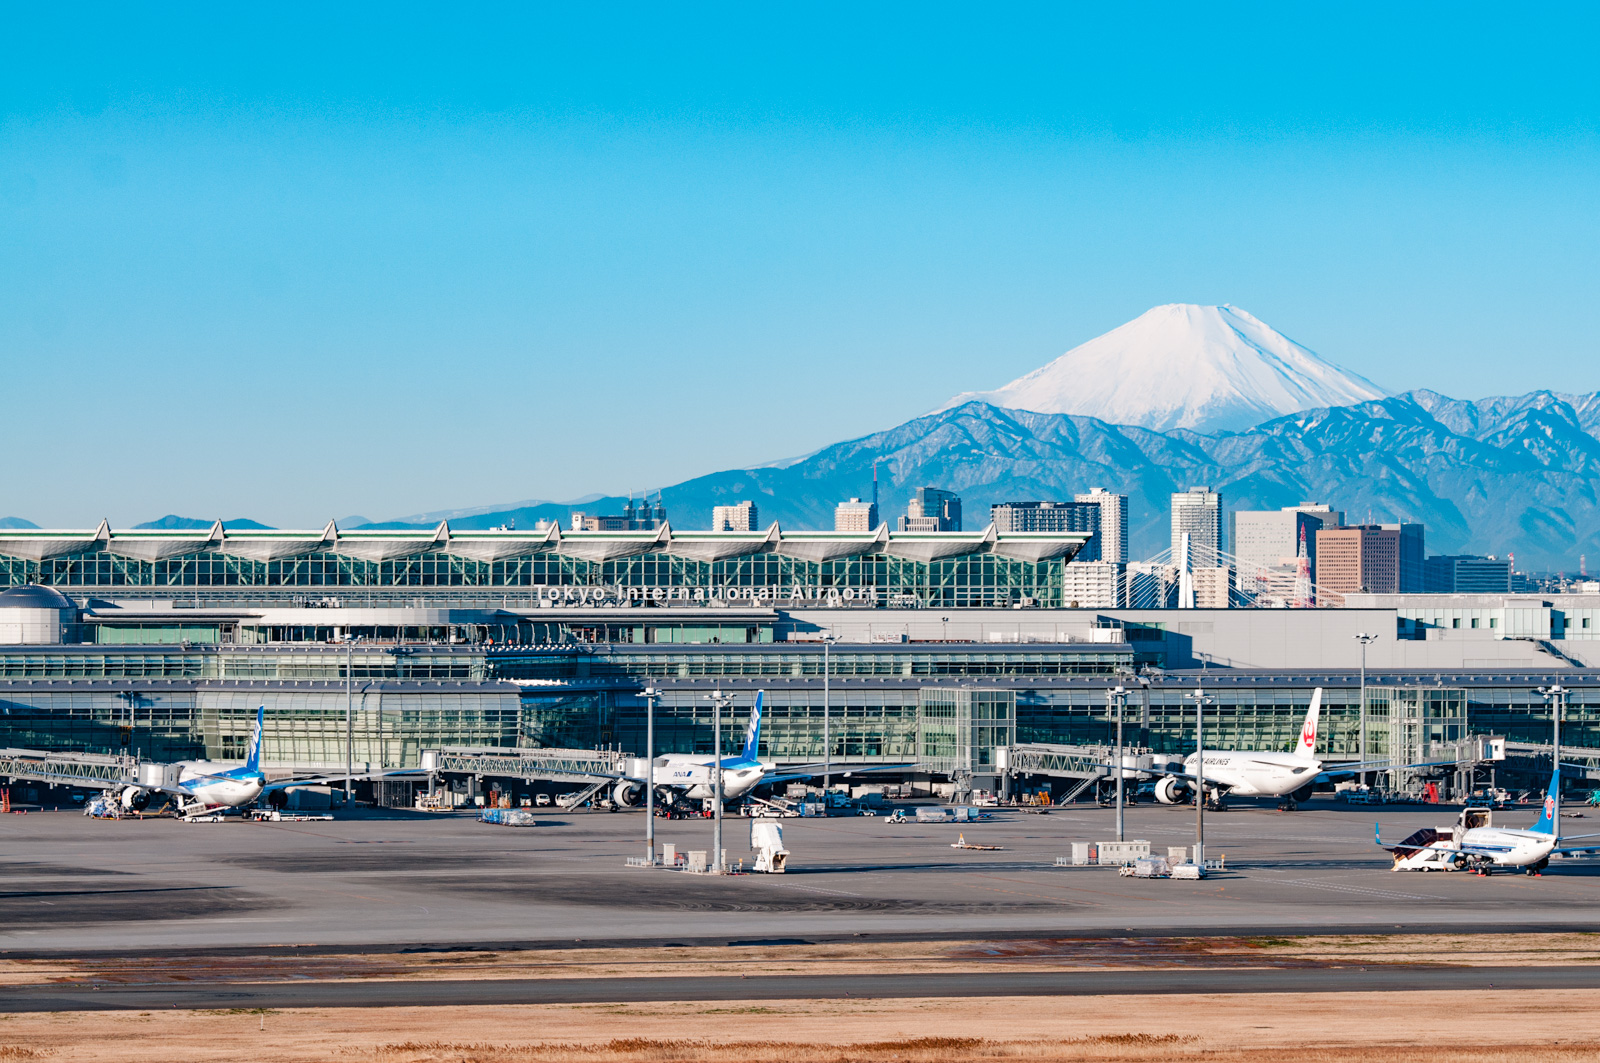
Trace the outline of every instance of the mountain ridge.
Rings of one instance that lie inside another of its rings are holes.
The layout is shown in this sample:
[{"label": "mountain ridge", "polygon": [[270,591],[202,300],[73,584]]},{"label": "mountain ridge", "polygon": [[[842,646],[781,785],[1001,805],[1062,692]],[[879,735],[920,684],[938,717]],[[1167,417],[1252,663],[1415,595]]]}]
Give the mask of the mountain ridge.
[{"label": "mountain ridge", "polygon": [[[983,525],[991,503],[1027,499],[1067,499],[1096,485],[1130,495],[1130,547],[1134,558],[1151,556],[1167,546],[1169,494],[1199,483],[1223,491],[1225,510],[1276,508],[1315,499],[1344,510],[1351,522],[1419,520],[1428,525],[1428,552],[1516,553],[1523,564],[1572,569],[1581,553],[1600,551],[1600,426],[1590,412],[1600,410],[1600,395],[1563,395],[1548,391],[1462,401],[1425,390],[1347,406],[1321,408],[1275,418],[1242,432],[1159,431],[1070,414],[1041,414],[973,402],[825,448],[784,467],[762,466],[707,474],[661,490],[670,518],[677,527],[706,527],[712,506],[752,499],[762,521],[797,527],[831,528],[833,506],[848,497],[870,497],[873,459],[879,459],[882,517],[891,523],[917,486],[936,485],[961,494],[969,528]],[[476,516],[462,528],[547,519],[565,522],[574,507],[551,505]],[[588,512],[613,512],[624,503],[619,495],[581,507]]]}]

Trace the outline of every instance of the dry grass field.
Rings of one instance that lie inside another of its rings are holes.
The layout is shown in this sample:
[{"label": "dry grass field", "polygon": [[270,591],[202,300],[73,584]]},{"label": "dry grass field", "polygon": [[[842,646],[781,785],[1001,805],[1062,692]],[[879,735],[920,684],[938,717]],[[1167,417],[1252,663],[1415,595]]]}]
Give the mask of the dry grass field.
[{"label": "dry grass field", "polygon": [[251,956],[0,959],[0,985],[57,982],[145,982],[217,980],[267,982],[289,979],[462,980],[547,978],[674,977],[689,972],[699,975],[772,973],[845,974],[1059,970],[1122,968],[1413,966],[1508,966],[1600,963],[1600,934],[1573,932],[1520,934],[1163,938],[1133,937],[715,947],[608,948],[406,953],[274,953]]},{"label": "dry grass field", "polygon": [[620,1063],[668,1061],[719,1063],[939,1063],[968,1060],[1119,1061],[1187,1059],[1238,1063],[1496,1063],[1600,1059],[1600,990],[1143,996],[680,1003],[442,1008],[378,1008],[19,1014],[0,1018],[0,1061],[37,1060],[46,1063],[314,1063],[339,1060],[354,1063]]}]

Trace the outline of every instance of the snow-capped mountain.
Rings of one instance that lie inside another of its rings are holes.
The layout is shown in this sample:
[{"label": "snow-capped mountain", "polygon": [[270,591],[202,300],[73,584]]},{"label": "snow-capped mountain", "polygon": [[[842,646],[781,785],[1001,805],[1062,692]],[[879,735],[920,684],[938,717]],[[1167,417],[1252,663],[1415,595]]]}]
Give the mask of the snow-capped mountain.
[{"label": "snow-capped mountain", "polygon": [[1387,392],[1361,376],[1339,368],[1237,307],[1170,304],[1153,308],[1132,321],[1075,348],[1041,368],[993,391],[964,393],[951,399],[941,411],[976,401],[1003,408],[1094,417],[1110,423],[1164,430],[1182,428],[1201,432],[1242,431],[1271,418],[1309,409],[1344,406],[1385,397]]}]

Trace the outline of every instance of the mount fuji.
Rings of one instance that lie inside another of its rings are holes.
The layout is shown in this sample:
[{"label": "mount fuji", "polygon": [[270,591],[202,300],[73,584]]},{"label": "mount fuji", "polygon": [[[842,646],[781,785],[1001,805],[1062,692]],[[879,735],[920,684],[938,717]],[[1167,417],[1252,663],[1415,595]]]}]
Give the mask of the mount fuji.
[{"label": "mount fuji", "polygon": [[1386,391],[1361,376],[1339,368],[1237,307],[1170,304],[1153,308],[1132,321],[1074,348],[1046,365],[994,391],[964,393],[954,397],[936,413],[976,401],[1006,409],[1093,417],[1112,424],[1132,425],[1163,431],[1178,428],[1201,432],[1242,431],[1275,417],[1312,409],[1344,406],[1387,397]]}]

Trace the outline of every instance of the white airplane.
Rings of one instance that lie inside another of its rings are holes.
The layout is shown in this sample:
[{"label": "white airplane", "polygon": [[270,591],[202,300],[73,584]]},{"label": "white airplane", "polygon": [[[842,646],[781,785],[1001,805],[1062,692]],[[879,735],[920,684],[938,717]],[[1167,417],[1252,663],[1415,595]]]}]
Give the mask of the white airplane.
[{"label": "white airplane", "polygon": [[[903,768],[910,765],[804,765],[791,768],[779,775],[775,762],[760,759],[758,752],[765,691],[758,691],[740,754],[721,759],[723,797],[726,802],[738,801],[761,784],[814,777],[828,771],[841,776],[857,772]],[[714,769],[716,762],[711,755],[666,754],[656,758],[651,767],[651,780],[657,788],[672,790],[691,800],[711,800],[715,792]],[[642,799],[644,779],[623,775],[618,777],[612,795],[618,805],[635,805]]]},{"label": "white airplane", "polygon": [[1427,827],[1395,845],[1383,845],[1379,824],[1375,823],[1374,843],[1392,853],[1395,860],[1392,870],[1468,870],[1485,877],[1498,868],[1521,870],[1526,874],[1540,875],[1554,853],[1574,851],[1593,851],[1597,846],[1560,846],[1561,841],[1598,837],[1600,833],[1561,838],[1556,820],[1559,773],[1559,768],[1552,775],[1538,821],[1529,829],[1493,827],[1489,809],[1464,808],[1457,829],[1447,833],[1448,841],[1443,841],[1441,832]]},{"label": "white airplane", "polygon": [[[147,807],[156,794],[164,793],[178,798],[180,814],[186,818],[249,805],[272,791],[332,782],[344,777],[298,778],[269,783],[261,767],[261,753],[265,706],[260,705],[243,765],[231,767],[206,761],[178,763],[166,766],[167,780],[162,783],[119,784],[110,788],[106,798],[125,811],[140,811]],[[416,774],[403,770],[365,773],[350,778],[365,779],[381,775]]]},{"label": "white airplane", "polygon": [[[1429,766],[1425,764],[1397,766],[1388,761],[1340,764],[1331,770],[1325,770],[1325,762],[1316,756],[1320,707],[1323,691],[1320,687],[1315,690],[1293,752],[1204,750],[1204,784],[1208,794],[1239,796],[1288,797],[1288,808],[1309,797],[1313,783],[1339,775],[1350,775],[1365,769]],[[1182,770],[1156,767],[1144,770],[1165,776],[1155,784],[1155,798],[1162,803],[1175,804],[1189,801],[1199,776],[1196,754],[1190,754],[1184,761]]]}]

